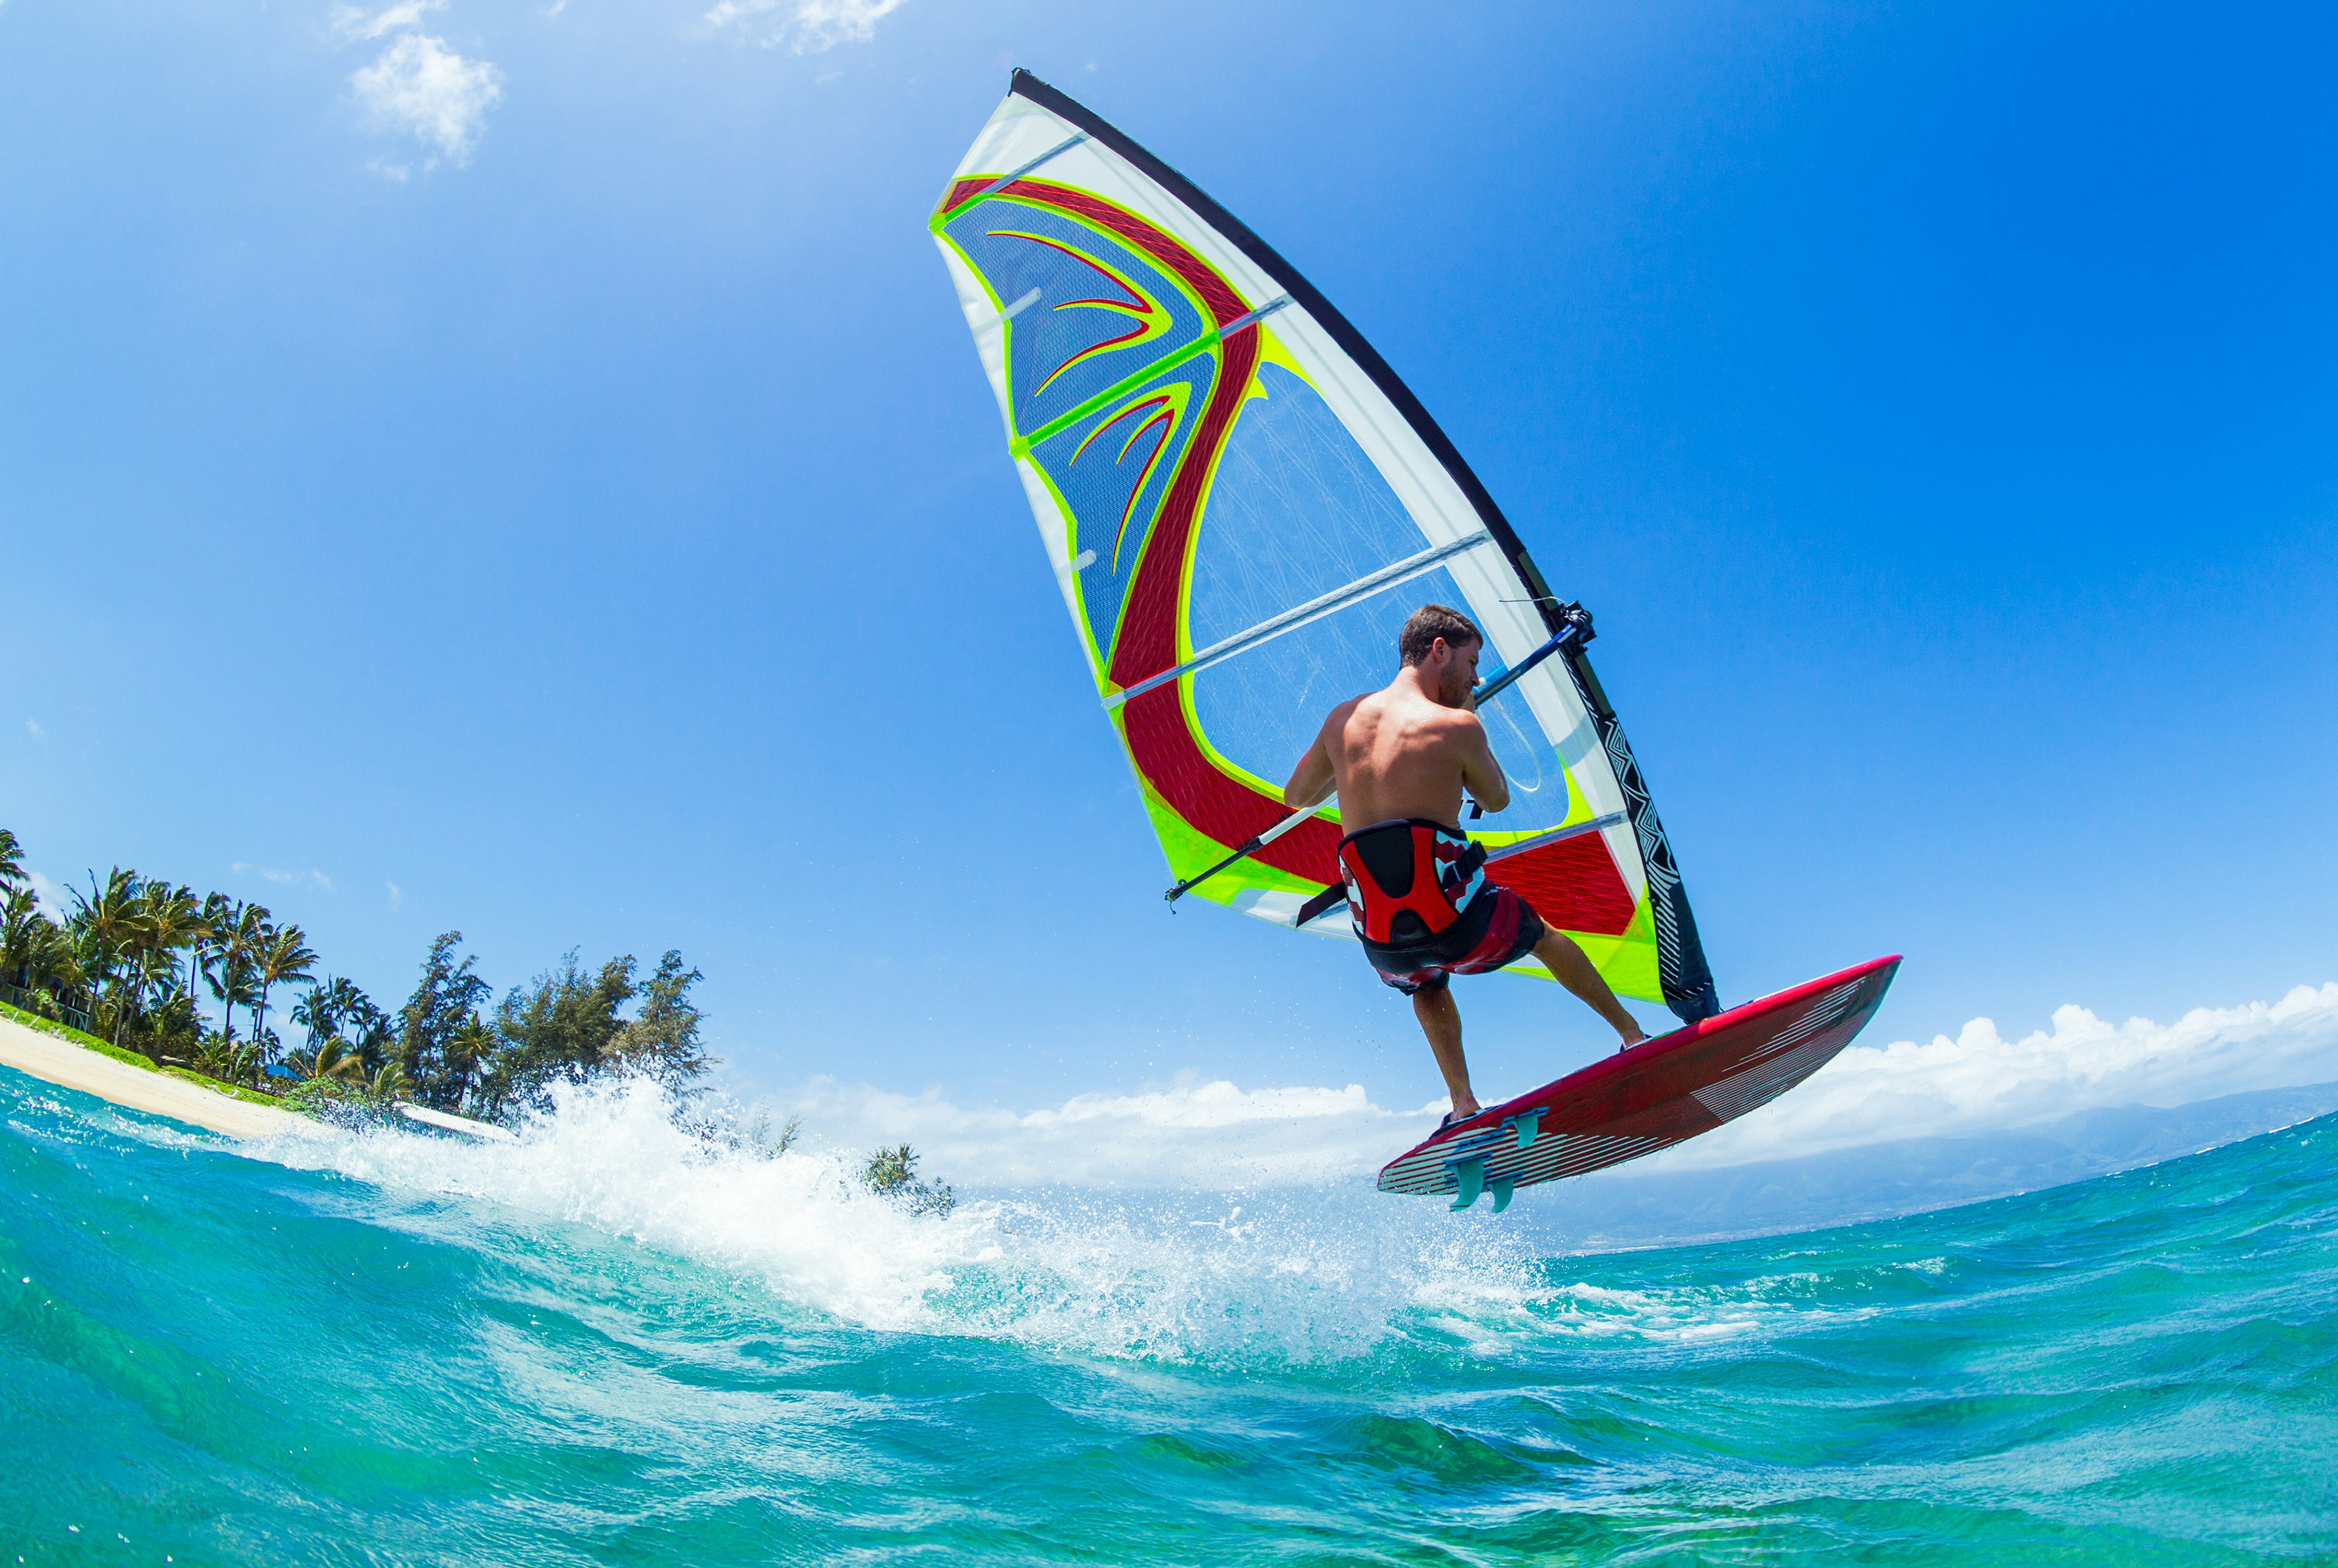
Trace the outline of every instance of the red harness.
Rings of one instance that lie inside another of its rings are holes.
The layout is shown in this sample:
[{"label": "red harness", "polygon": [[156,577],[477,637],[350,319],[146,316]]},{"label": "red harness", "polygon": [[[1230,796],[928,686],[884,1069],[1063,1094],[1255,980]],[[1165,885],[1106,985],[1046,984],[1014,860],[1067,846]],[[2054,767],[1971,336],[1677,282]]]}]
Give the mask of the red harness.
[{"label": "red harness", "polygon": [[[1362,935],[1370,941],[1394,946],[1393,925],[1397,913],[1410,911],[1420,920],[1430,936],[1444,931],[1461,916],[1444,889],[1438,852],[1441,842],[1438,824],[1412,819],[1374,824],[1341,839],[1339,853]],[[1380,877],[1374,876],[1358,840],[1400,827],[1409,829],[1411,871],[1400,892],[1391,891]],[[1456,865],[1463,852],[1448,847],[1447,861]]]}]

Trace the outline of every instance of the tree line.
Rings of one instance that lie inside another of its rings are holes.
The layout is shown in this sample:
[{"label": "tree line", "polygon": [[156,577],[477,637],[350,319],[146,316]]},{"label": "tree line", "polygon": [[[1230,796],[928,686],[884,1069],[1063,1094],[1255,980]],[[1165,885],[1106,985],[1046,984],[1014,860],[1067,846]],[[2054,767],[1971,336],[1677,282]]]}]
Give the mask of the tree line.
[{"label": "tree line", "polygon": [[[586,969],[572,950],[560,964],[497,999],[453,931],[431,943],[415,992],[391,1014],[347,977],[319,973],[321,961],[299,925],[279,920],[267,906],[119,867],[66,893],[71,907],[56,921],[40,909],[15,834],[0,828],[0,1001],[76,1027],[123,1049],[232,1083],[314,1100],[409,1101],[459,1114],[506,1122],[548,1104],[553,1084],[614,1072],[644,1074],[679,1089],[713,1064],[698,1040],[702,1015],[690,993],[703,975],[670,949],[645,976],[631,955]],[[289,1047],[271,1023],[271,1008],[305,1037]]]}]

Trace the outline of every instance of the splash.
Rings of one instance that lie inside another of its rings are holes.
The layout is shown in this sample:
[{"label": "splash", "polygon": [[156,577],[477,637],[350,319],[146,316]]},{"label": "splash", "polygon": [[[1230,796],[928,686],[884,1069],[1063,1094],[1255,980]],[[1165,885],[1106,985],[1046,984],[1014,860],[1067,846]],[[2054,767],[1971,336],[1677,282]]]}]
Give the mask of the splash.
[{"label": "splash", "polygon": [[525,1125],[516,1144],[484,1144],[380,1128],[270,1152],[283,1163],[332,1171],[397,1192],[460,1197],[487,1214],[498,1210],[575,1224],[758,1281],[787,1301],[865,1328],[979,1337],[1077,1354],[1180,1362],[1317,1361],[1362,1356],[1389,1342],[1515,1314],[1551,1295],[1533,1250],[1514,1230],[1481,1224],[1438,1224],[1442,1212],[1333,1189],[1279,1191],[1253,1199],[1151,1194],[1130,1201],[1077,1190],[968,1200],[948,1215],[918,1214],[860,1189],[843,1156],[791,1150],[775,1156],[713,1142],[677,1126],[674,1101],[653,1083],[638,1082],[565,1088],[552,1111]]}]

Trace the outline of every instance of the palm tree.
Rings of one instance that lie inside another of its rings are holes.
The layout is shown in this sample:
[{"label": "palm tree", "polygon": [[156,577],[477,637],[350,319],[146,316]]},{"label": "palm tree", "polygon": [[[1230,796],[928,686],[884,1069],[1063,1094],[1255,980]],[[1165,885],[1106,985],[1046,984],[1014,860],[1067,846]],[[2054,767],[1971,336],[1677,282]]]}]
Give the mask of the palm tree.
[{"label": "palm tree", "polygon": [[200,1050],[201,1020],[192,995],[174,987],[156,997],[142,1019],[139,1048],[158,1058],[166,1047],[184,1054],[172,1060],[185,1060]]},{"label": "palm tree", "polygon": [[152,879],[142,884],[132,944],[137,960],[131,1004],[133,1015],[143,1010],[146,989],[158,970],[174,975],[176,951],[198,941],[203,926],[202,913],[191,888]]},{"label": "palm tree", "polygon": [[233,1083],[256,1082],[259,1069],[258,1053],[252,1045],[218,1039],[213,1044],[199,1051],[195,1063],[198,1070],[222,1082]]},{"label": "palm tree", "polygon": [[313,1051],[326,1039],[338,1037],[338,1021],[332,1011],[327,985],[320,983],[312,985],[303,997],[294,1004],[290,1014],[291,1022],[307,1030],[309,1048]]},{"label": "palm tree", "polygon": [[496,1031],[474,1011],[467,1022],[457,1028],[446,1044],[445,1057],[447,1073],[451,1080],[447,1102],[458,1110],[463,1107],[469,1086],[481,1063],[492,1054],[497,1043]]},{"label": "palm tree", "polygon": [[22,862],[22,848],[16,835],[11,830],[0,828],[0,892],[13,890],[27,879]]},{"label": "palm tree", "polygon": [[[218,935],[221,915],[227,903],[222,895],[214,892],[204,898],[189,926],[187,942],[188,967],[182,990],[191,999],[196,997],[198,982],[208,958],[211,945]],[[192,897],[192,889],[182,889]]]},{"label": "palm tree", "polygon": [[354,998],[346,1014],[355,1045],[371,1070],[377,1071],[390,1059],[395,1044],[394,1019],[353,986]]},{"label": "palm tree", "polygon": [[309,979],[318,956],[305,943],[305,933],[296,925],[269,928],[255,950],[253,971],[259,982],[259,995],[254,1024],[254,1041],[263,1039],[268,991],[272,985]]},{"label": "palm tree", "polygon": [[235,902],[213,893],[203,912],[211,932],[201,957],[202,972],[215,997],[223,1004],[221,1036],[226,1042],[233,1040],[232,1014],[237,1004],[250,1004],[254,999],[250,985],[254,952],[270,915],[265,906]]},{"label": "palm tree", "polygon": [[[241,906],[224,895],[215,891],[207,896],[202,908],[203,936],[190,955],[189,991],[192,992],[198,976],[209,983],[216,997],[221,989],[215,974],[221,947],[234,926]],[[231,1034],[231,1018],[223,1021],[222,1035]]]},{"label": "palm tree", "polygon": [[290,1064],[300,1078],[307,1081],[334,1078],[353,1082],[363,1082],[366,1076],[362,1061],[351,1049],[347,1042],[336,1036],[328,1036],[307,1057],[292,1056]]},{"label": "palm tree", "polygon": [[5,903],[0,903],[0,973],[14,976],[27,969],[54,926],[38,910],[36,897],[28,887],[12,887],[5,893]]},{"label": "palm tree", "polygon": [[304,999],[293,1007],[292,1021],[309,1030],[309,1046],[314,1051],[325,1039],[341,1037],[343,1023],[352,1018],[359,1004],[365,1001],[361,992],[347,977],[328,977],[312,985]]},{"label": "palm tree", "polygon": [[103,888],[100,889],[93,869],[90,873],[91,891],[85,898],[76,888],[70,891],[77,907],[68,920],[87,944],[83,961],[93,979],[107,983],[113,995],[113,1044],[119,1046],[127,1014],[123,1004],[128,976],[120,971],[123,959],[133,949],[139,934],[141,913],[139,906],[140,879],[135,872],[113,867]]}]

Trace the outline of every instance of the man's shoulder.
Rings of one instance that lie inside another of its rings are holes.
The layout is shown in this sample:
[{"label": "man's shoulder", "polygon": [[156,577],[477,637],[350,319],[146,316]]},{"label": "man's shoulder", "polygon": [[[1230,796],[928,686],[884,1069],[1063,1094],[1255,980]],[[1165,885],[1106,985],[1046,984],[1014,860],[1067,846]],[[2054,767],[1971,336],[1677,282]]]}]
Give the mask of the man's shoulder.
[{"label": "man's shoulder", "polygon": [[1448,735],[1460,737],[1475,733],[1482,730],[1482,723],[1475,711],[1462,708],[1449,708],[1430,703],[1433,710],[1428,721]]}]

